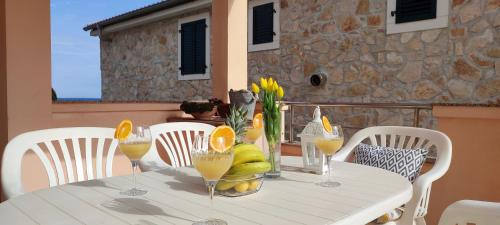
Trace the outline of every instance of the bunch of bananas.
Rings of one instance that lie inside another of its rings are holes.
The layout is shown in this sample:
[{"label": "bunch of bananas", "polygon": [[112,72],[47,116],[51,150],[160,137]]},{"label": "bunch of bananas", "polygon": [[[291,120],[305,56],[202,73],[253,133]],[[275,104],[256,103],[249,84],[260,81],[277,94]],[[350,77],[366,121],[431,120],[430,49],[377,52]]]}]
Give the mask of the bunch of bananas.
[{"label": "bunch of bananas", "polygon": [[260,185],[260,179],[256,178],[255,175],[264,173],[270,171],[271,165],[267,161],[261,149],[256,144],[239,144],[234,147],[234,157],[232,165],[228,172],[221,179],[216,186],[216,191],[227,191],[233,188],[238,192],[255,191]]}]

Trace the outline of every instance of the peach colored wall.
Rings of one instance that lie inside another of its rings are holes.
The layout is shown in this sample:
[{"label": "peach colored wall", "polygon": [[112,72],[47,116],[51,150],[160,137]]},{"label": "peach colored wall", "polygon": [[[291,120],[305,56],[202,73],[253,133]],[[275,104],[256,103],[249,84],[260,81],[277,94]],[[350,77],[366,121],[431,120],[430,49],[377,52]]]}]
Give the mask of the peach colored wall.
[{"label": "peach colored wall", "polygon": [[213,90],[213,95],[218,98],[222,99],[224,102],[228,102],[228,92],[231,88],[235,90],[247,88],[247,7],[247,1],[235,0],[215,0],[212,4],[212,21],[213,36],[212,41],[213,49],[212,60],[213,66],[212,70]]},{"label": "peach colored wall", "polygon": [[500,107],[447,107],[435,106],[433,110],[433,115],[438,119],[438,129],[448,135],[452,141],[453,147],[453,154],[450,168],[446,175],[435,183],[432,188],[429,211],[427,218],[428,224],[433,225],[437,224],[439,218],[445,207],[455,201],[463,199],[471,199],[500,202],[500,181],[499,177],[500,171]]},{"label": "peach colored wall", "polygon": [[248,53],[247,48],[248,44],[247,37],[247,23],[248,1],[234,0],[228,0],[228,13],[227,18],[228,22],[227,27],[227,33],[228,37],[227,42],[228,47],[227,70],[227,76],[225,77],[228,81],[228,85],[227,89],[247,89],[247,80],[248,82],[247,73]]},{"label": "peach colored wall", "polygon": [[26,131],[47,128],[51,126],[51,71],[50,8],[50,0],[5,0],[6,14],[6,31],[7,91],[8,137],[11,138],[18,134]]},{"label": "peach colored wall", "polygon": [[[5,0],[0,0],[0,153],[4,151],[2,150],[6,144],[8,140],[8,132],[7,107],[7,86],[6,63],[6,45],[5,14]],[[2,199],[2,192],[0,189],[0,202]]]},{"label": "peach colored wall", "polygon": [[227,89],[227,80],[225,77],[227,74],[227,64],[228,52],[227,39],[228,41],[227,28],[228,19],[227,17],[228,11],[227,4],[227,0],[217,0],[212,2],[212,65],[212,70],[213,90],[212,92],[213,96],[223,100],[224,102],[228,102]]},{"label": "peach colored wall", "polygon": [[[50,0],[33,1],[29,0],[1,0],[1,23],[0,34],[2,42],[0,52],[1,57],[0,82],[0,107],[2,115],[0,118],[1,134],[0,138],[4,140],[5,136],[9,139],[25,131],[47,128],[51,126],[51,86],[50,15]],[[0,155],[3,154],[4,144],[0,139]]]},{"label": "peach colored wall", "polygon": [[148,125],[166,122],[167,117],[177,117],[182,116],[185,114],[179,110],[179,104],[175,103],[101,103],[97,104],[87,103],[74,103],[64,104],[58,103],[56,104],[52,104],[52,121],[53,127],[86,126],[115,127],[122,119],[130,119],[135,123]]},{"label": "peach colored wall", "polygon": [[7,108],[5,107],[7,104],[7,87],[6,64],[6,46],[5,39],[6,35],[5,30],[5,4],[4,0],[1,0],[0,3],[0,148],[6,145],[8,139],[7,130],[8,132],[7,112]]}]

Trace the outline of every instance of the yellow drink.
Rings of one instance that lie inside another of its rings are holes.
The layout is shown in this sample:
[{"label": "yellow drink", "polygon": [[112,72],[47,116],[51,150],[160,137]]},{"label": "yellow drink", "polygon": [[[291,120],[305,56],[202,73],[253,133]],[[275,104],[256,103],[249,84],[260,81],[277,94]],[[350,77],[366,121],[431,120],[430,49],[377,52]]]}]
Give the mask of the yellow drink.
[{"label": "yellow drink", "polygon": [[120,143],[119,146],[120,151],[124,154],[131,160],[138,160],[140,159],[146,154],[149,149],[151,145],[151,143],[136,142],[132,142],[130,143]]},{"label": "yellow drink", "polygon": [[212,154],[202,154],[198,155],[194,154],[192,159],[195,167],[202,176],[208,181],[214,181],[218,180],[228,171],[232,164],[233,158],[231,154]]},{"label": "yellow drink", "polygon": [[326,155],[332,155],[342,147],[344,139],[342,138],[316,138],[314,141],[315,146],[322,152]]},{"label": "yellow drink", "polygon": [[262,128],[247,127],[249,128],[246,128],[246,132],[245,139],[249,142],[254,143],[257,139],[261,137],[263,128],[262,130]]}]

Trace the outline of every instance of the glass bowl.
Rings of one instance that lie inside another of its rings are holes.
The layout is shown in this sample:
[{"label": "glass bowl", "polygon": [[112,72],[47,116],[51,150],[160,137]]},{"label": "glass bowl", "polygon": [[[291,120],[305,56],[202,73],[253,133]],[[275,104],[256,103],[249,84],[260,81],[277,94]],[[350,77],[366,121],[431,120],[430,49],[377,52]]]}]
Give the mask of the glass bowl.
[{"label": "glass bowl", "polygon": [[259,191],[263,183],[264,179],[264,174],[256,174],[254,175],[233,177],[229,176],[225,176],[221,178],[217,184],[215,189],[218,194],[224,196],[230,197],[234,197],[243,196],[255,193]]}]

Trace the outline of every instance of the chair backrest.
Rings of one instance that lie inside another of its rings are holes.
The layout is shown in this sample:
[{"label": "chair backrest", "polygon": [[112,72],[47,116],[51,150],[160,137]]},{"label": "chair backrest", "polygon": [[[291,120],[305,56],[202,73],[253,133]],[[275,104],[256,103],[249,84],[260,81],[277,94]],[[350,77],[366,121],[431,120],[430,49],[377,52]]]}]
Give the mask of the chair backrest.
[{"label": "chair backrest", "polygon": [[421,148],[422,149],[433,149],[437,152],[436,160],[431,170],[427,171],[424,179],[426,179],[425,185],[417,187],[415,184],[421,185],[418,181],[422,175],[414,182],[414,192],[418,191],[419,194],[414,194],[412,199],[407,205],[414,203],[413,209],[415,210],[414,215],[411,215],[412,218],[421,218],[426,215],[429,201],[432,181],[436,180],[443,176],[447,171],[451,163],[452,147],[450,139],[443,133],[438,131],[423,128],[396,126],[377,126],[363,129],[354,134],[344,148],[333,157],[336,160],[344,161],[350,158],[354,152],[353,150],[362,142],[373,145],[388,147],[411,149]]},{"label": "chair backrest", "polygon": [[500,203],[479,201],[469,200],[462,200],[454,203],[448,206],[443,213],[440,218],[439,225],[466,225],[470,224],[481,225],[496,225],[500,224]]},{"label": "chair backrest", "polygon": [[191,165],[190,151],[194,136],[198,134],[210,134],[215,128],[214,126],[202,123],[186,122],[173,122],[169,123],[156,124],[150,127],[152,135],[153,143],[151,148],[145,156],[140,161],[141,170],[148,170],[159,169],[163,166],[168,166],[161,158],[158,152],[157,143],[159,143],[166,152],[170,161],[171,167],[182,167]]},{"label": "chair backrest", "polygon": [[[27,132],[19,135],[12,139],[7,145],[4,152],[2,160],[2,184],[4,192],[8,198],[23,194],[25,190],[22,182],[21,171],[23,157],[28,151],[32,151],[41,161],[47,174],[50,187],[68,183],[112,176],[112,165],[115,152],[118,142],[113,138],[115,129],[109,128],[87,127],[72,127],[70,128],[59,128],[49,129]],[[103,160],[105,160],[105,174],[103,174]],[[97,141],[95,151],[93,151],[94,141]],[[73,160],[76,166],[76,172],[73,167]],[[64,165],[60,158],[61,154],[64,161]]]}]

